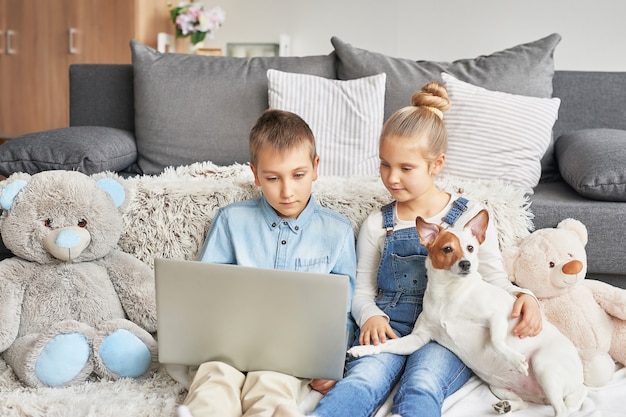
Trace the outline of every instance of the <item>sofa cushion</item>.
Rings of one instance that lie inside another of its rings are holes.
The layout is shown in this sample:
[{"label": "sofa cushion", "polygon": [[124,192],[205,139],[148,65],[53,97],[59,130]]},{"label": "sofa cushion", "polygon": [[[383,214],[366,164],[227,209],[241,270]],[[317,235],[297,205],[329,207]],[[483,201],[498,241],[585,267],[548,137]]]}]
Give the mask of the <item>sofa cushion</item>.
[{"label": "sofa cushion", "polygon": [[464,81],[492,90],[538,97],[552,97],[552,80],[554,73],[553,53],[561,38],[560,34],[552,34],[536,41],[516,46],[508,49],[472,59],[463,59],[452,62],[415,61],[403,58],[396,58],[354,47],[336,37],[332,37],[331,41],[337,55],[337,77],[342,80],[353,79],[385,72],[387,76],[385,100],[385,120],[398,109],[409,104],[411,95],[426,83],[434,80],[442,82],[440,73],[446,72]]},{"label": "sofa cushion", "polygon": [[211,161],[218,164],[242,163],[249,161],[248,139],[250,130],[261,113],[268,108],[268,85],[266,71],[271,68],[291,72],[305,73],[330,78],[336,78],[334,56],[232,58],[183,54],[161,53],[136,41],[131,41],[131,47],[134,72],[135,110],[135,130],[137,141],[139,167],[145,174],[159,174],[165,167],[183,165],[198,161]]},{"label": "sofa cushion", "polygon": [[614,129],[584,129],[565,134],[559,137],[555,144],[556,158],[562,178],[581,195],[590,199],[626,202],[626,171],[625,167],[626,155],[626,131]]},{"label": "sofa cushion", "polygon": [[443,115],[448,132],[449,143],[443,173],[466,178],[499,178],[519,187],[525,188],[529,194],[538,183],[541,173],[541,158],[551,142],[553,126],[557,118],[560,102],[559,98],[544,98],[525,96],[490,90],[461,81],[450,75],[443,73],[442,78],[447,89],[451,104],[450,110]]},{"label": "sofa cushion", "polygon": [[[555,33],[535,41],[522,44],[500,51],[474,58],[462,59],[451,62],[440,62],[392,57],[379,53],[357,48],[336,37],[331,38],[331,42],[337,55],[337,78],[344,80],[357,78],[385,72],[387,76],[385,102],[385,120],[396,110],[409,104],[412,93],[429,81],[441,81],[440,73],[446,72],[463,81],[492,90],[537,97],[552,97],[554,68],[553,54],[561,39],[560,35]],[[548,176],[555,171],[552,141],[542,160],[542,165]]]},{"label": "sofa cushion", "polygon": [[332,80],[312,75],[282,72],[277,70],[268,70],[269,94],[269,107],[296,113],[308,123],[316,138],[317,151],[320,156],[319,175],[332,175],[347,176],[354,175],[377,176],[379,171],[378,143],[383,121],[385,84],[385,73],[353,80]]},{"label": "sofa cushion", "polygon": [[11,139],[1,146],[0,159],[0,175],[8,176],[15,172],[24,172],[32,174],[48,170],[75,170],[89,175],[104,171],[122,171],[135,162],[137,157],[137,149],[133,134],[125,130],[107,127],[93,126],[77,126],[27,134]]}]

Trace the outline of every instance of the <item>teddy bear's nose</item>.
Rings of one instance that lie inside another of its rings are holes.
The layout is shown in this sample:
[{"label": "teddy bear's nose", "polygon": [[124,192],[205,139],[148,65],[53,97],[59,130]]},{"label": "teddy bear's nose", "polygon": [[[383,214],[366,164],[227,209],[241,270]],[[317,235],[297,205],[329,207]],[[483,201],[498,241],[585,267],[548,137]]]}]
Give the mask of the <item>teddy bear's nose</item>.
[{"label": "teddy bear's nose", "polygon": [[581,261],[576,260],[572,260],[563,265],[562,270],[563,273],[570,275],[575,275],[581,272],[583,268],[583,265]]},{"label": "teddy bear's nose", "polygon": [[88,231],[83,228],[75,227],[69,227],[67,228],[57,229],[48,234],[43,242],[45,248],[49,254],[58,259],[65,261],[70,261],[77,258],[89,244],[91,240],[91,237]]},{"label": "teddy bear's nose", "polygon": [[64,248],[71,248],[75,247],[80,244],[81,239],[79,235],[75,231],[70,229],[71,230],[62,230],[57,236],[55,241],[58,246]]}]

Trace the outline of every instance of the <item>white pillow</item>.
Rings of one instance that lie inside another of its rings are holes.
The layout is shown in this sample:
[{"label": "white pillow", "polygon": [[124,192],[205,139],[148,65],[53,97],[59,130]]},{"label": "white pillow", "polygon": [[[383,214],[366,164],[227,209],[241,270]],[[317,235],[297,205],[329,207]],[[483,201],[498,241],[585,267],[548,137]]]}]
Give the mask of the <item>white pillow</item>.
[{"label": "white pillow", "polygon": [[267,73],[269,90],[269,107],[296,113],[308,123],[316,139],[317,150],[320,157],[319,175],[352,176],[377,176],[379,171],[378,144],[383,122],[386,73],[352,80],[335,80],[312,75],[285,72],[269,69]]},{"label": "white pillow", "polygon": [[550,144],[553,126],[558,116],[560,98],[538,98],[488,90],[459,80],[446,73],[441,74],[448,92],[451,104],[450,110],[444,114],[444,120],[448,131],[449,143],[446,162],[443,170],[444,174],[473,179],[486,178],[497,178],[523,188],[529,193],[538,184],[541,173],[541,159]]}]

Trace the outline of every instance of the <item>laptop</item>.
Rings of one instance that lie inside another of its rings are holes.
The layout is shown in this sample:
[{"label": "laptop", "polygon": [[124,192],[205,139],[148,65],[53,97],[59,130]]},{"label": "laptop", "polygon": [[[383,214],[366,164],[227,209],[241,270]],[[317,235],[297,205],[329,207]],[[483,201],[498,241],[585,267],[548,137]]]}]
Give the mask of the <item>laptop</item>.
[{"label": "laptop", "polygon": [[197,365],[209,361],[223,361],[242,371],[271,370],[303,378],[341,379],[343,375],[347,339],[346,317],[349,288],[349,277],[342,275],[278,270],[201,262],[156,258],[155,263],[157,318],[157,336],[159,363]]}]

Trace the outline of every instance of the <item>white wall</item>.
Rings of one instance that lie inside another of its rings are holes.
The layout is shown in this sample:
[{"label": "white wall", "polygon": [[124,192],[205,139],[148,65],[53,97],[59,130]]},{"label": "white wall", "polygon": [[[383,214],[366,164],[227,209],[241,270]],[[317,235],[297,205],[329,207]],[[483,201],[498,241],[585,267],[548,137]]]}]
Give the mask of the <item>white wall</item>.
[{"label": "white wall", "polygon": [[[562,39],[555,52],[556,69],[626,71],[626,2],[622,0],[476,0],[469,1],[457,0],[418,1],[402,0],[398,28],[398,52],[410,56],[426,56],[430,59],[449,60],[460,58],[469,58],[482,54],[486,54],[518,44],[534,40],[555,32],[561,35]],[[430,42],[416,42],[417,38],[429,37]],[[423,21],[420,17],[430,16]]]},{"label": "white wall", "polygon": [[331,36],[335,35],[357,47],[403,58],[447,61],[487,54],[519,44],[535,40],[555,32],[560,33],[563,38],[555,53],[556,69],[614,71],[626,71],[626,0],[451,0],[269,0],[265,1],[243,0],[200,0],[207,6],[220,5],[226,12],[226,22],[214,39],[208,42],[211,46],[224,47],[227,42],[277,42],[281,33],[290,34],[292,55],[326,54],[332,51]]}]

